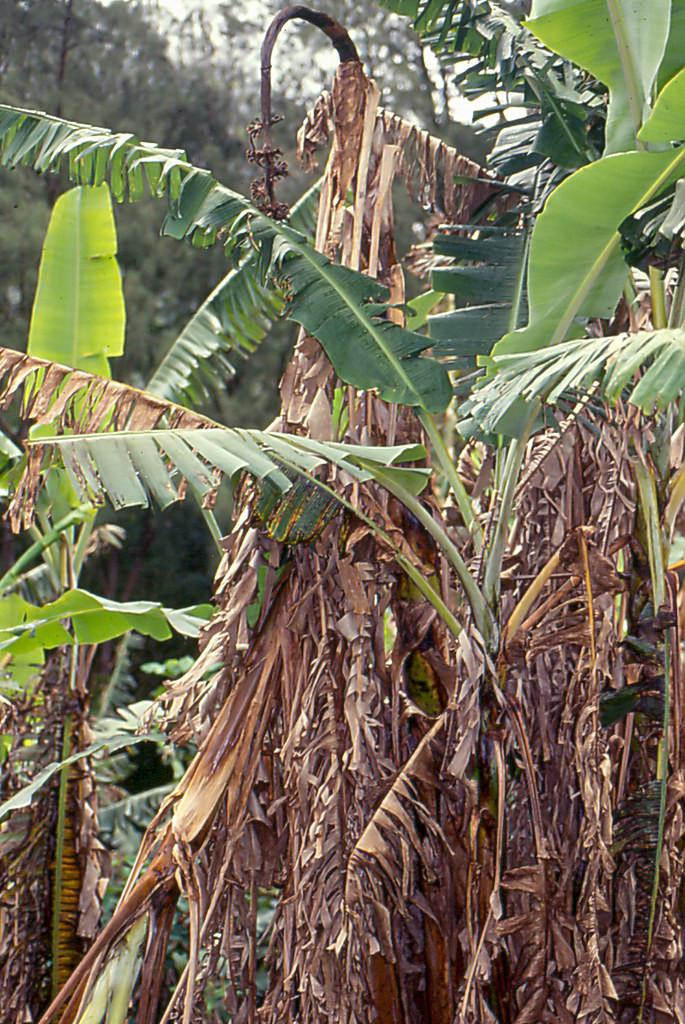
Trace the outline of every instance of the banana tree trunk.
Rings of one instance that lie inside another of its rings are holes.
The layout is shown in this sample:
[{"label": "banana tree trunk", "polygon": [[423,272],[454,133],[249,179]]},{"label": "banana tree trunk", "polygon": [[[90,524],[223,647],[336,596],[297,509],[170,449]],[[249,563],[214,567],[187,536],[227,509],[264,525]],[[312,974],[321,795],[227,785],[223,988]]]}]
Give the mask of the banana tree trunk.
[{"label": "banana tree trunk", "polygon": [[[79,962],[98,927],[102,896],[108,875],[108,858],[97,837],[95,783],[90,767],[82,761],[62,770],[27,807],[12,811],[0,829],[0,975],[0,1023],[7,1024],[36,1019]],[[60,648],[50,652],[38,681],[21,700],[7,704],[0,730],[13,738],[3,766],[0,796],[4,801],[37,776],[41,769],[88,745],[87,692],[80,672],[72,673],[73,650]]]}]

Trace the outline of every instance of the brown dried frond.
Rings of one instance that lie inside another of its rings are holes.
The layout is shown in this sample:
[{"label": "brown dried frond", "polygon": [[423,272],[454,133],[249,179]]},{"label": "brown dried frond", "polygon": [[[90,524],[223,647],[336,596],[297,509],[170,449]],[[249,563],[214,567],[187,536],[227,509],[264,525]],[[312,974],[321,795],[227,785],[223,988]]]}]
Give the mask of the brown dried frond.
[{"label": "brown dried frond", "polygon": [[[497,192],[497,179],[479,165],[458,153],[456,149],[422,129],[380,106],[376,112],[375,133],[375,144],[380,147],[387,145],[397,146],[399,151],[398,176],[404,182],[410,197],[426,209],[456,223],[468,223],[486,199]],[[336,99],[334,94],[323,92],[300,127],[297,139],[297,155],[307,170],[317,167],[315,153],[331,136]],[[465,182],[454,181],[458,177],[471,179]]]},{"label": "brown dried frond", "polygon": [[[58,432],[88,433],[115,430],[147,430],[156,427],[163,418],[169,428],[215,427],[213,421],[177,405],[116,381],[24,354],[12,349],[0,348],[0,408],[7,408],[17,395],[21,395],[21,417],[38,424],[52,424]],[[14,531],[28,527],[32,521],[45,447],[39,444],[30,447],[26,468],[8,510],[8,517]]]}]

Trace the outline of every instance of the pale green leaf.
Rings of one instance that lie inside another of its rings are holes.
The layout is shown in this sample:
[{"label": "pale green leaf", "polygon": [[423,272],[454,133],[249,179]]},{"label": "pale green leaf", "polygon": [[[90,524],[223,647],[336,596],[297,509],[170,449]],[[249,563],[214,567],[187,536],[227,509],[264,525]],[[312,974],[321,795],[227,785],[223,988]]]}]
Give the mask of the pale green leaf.
[{"label": "pale green leaf", "polygon": [[32,312],[27,352],[31,355],[55,361],[104,376],[109,376],[108,357],[121,355],[124,347],[125,313],[121,276],[116,259],[117,240],[108,186],[103,184],[98,187],[77,187],[59,196],[53,209],[42,252],[37,289]]},{"label": "pale green leaf", "polygon": [[557,344],[582,328],[573,321],[595,317],[607,317],[612,314],[626,281],[627,267],[622,255],[619,226],[630,214],[660,194],[685,172],[685,147],[660,153],[626,153],[605,157],[577,171],[566,179],[552,192],[533,229],[528,274],[529,323],[525,328],[507,334],[493,349],[493,355],[526,351]]},{"label": "pale green leaf", "polygon": [[407,321],[406,321],[408,329],[415,331],[422,327],[426,322],[430,313],[440,302],[444,297],[443,292],[432,289],[412,299],[407,304],[408,310]]},{"label": "pale green leaf", "polygon": [[503,354],[494,358],[495,374],[463,404],[462,412],[465,417],[473,417],[485,431],[500,431],[504,421],[519,409],[522,404],[537,400],[554,406],[566,390],[586,392],[593,385],[597,386],[599,395],[612,402],[620,397],[647,413],[666,407],[681,397],[685,389],[685,329],[662,329],[608,337],[576,339],[534,351]]},{"label": "pale green leaf", "polygon": [[534,0],[526,26],[549,48],[586,69],[608,86],[610,95],[606,132],[606,154],[635,149],[636,135],[648,110],[651,90],[664,54],[669,33],[671,0]]},{"label": "pale green leaf", "polygon": [[[0,650],[22,656],[37,650],[49,649],[78,642],[84,644],[105,642],[133,630],[161,641],[170,638],[173,628],[185,635],[197,636],[202,625],[211,613],[211,606],[203,605],[178,611],[167,609],[155,602],[116,602],[78,589],[67,591],[54,601],[40,606],[33,605],[15,593],[0,599]],[[71,631],[66,627],[65,622],[71,622]]]},{"label": "pale green leaf", "polygon": [[680,141],[685,139],[685,67],[664,86],[657,99],[652,112],[639,133],[639,138],[644,141],[653,143]]},{"label": "pale green leaf", "polygon": [[99,971],[94,985],[77,1017],[75,1024],[124,1024],[129,1018],[129,1005],[143,956],[143,945],[147,931],[147,916],[143,915],[128,928],[123,937],[110,952],[103,966]]},{"label": "pale green leaf", "polygon": [[[426,452],[421,445],[409,444],[386,447],[359,446],[333,442],[322,442],[286,434],[229,428],[157,430],[43,438],[41,444],[55,444],[62,453],[78,491],[92,500],[101,500],[106,496],[122,507],[128,502],[121,480],[133,474],[146,503],[161,493],[165,500],[186,472],[193,486],[201,494],[217,487],[220,473],[232,480],[245,471],[271,489],[283,494],[291,488],[293,471],[306,477],[327,462],[333,463],[361,482],[373,479],[375,467],[381,467],[390,475],[399,468],[405,486],[417,495],[425,487],[429,474],[428,469],[407,467],[401,464],[425,458]],[[138,489],[130,491],[130,504],[140,504],[141,498]],[[152,445],[169,460],[152,460]],[[162,468],[167,475],[166,481],[161,480]],[[145,450],[144,461],[138,454]]]},{"label": "pale green leaf", "polygon": [[658,73],[657,85],[660,90],[683,67],[685,50],[685,0],[672,0],[669,36],[664,56]]}]

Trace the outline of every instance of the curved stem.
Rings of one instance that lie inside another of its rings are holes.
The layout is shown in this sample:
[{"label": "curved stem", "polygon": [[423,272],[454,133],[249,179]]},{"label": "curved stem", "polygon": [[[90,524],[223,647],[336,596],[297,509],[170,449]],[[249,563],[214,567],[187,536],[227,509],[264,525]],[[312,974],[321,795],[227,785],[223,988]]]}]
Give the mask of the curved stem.
[{"label": "curved stem", "polygon": [[261,121],[264,144],[264,183],[267,197],[272,208],[274,204],[273,186],[274,188],[273,147],[271,130],[273,123],[271,104],[271,57],[276,40],[286,22],[296,19],[305,21],[320,29],[330,40],[337,52],[341,63],[350,61],[361,63],[355,46],[345,28],[333,18],[322,12],[313,10],[303,5],[295,4],[283,8],[272,20],[264,37],[261,49]]}]

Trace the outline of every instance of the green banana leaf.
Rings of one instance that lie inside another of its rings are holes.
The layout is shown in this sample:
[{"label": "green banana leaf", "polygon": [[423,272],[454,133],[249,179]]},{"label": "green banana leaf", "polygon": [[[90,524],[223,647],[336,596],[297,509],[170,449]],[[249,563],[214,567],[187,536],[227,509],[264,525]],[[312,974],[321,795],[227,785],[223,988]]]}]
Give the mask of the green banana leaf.
[{"label": "green banana leaf", "polygon": [[[33,605],[15,593],[0,599],[0,651],[14,655],[24,655],[65,645],[101,643],[123,635],[132,630],[160,641],[171,638],[173,630],[183,635],[197,637],[202,626],[212,613],[212,605],[200,605],[182,609],[168,609],[155,602],[116,602],[79,589],[64,592],[56,601],[40,606]],[[71,629],[64,625],[65,619],[70,621]]]},{"label": "green banana leaf", "polygon": [[[237,375],[233,355],[245,360],[255,352],[276,319],[283,311],[284,303],[280,293],[263,284],[256,254],[251,252],[240,266],[229,271],[200,306],[174,341],[149,380],[146,390],[160,397],[196,407],[209,397],[211,391]],[[292,207],[288,221],[291,226],[309,238],[314,235],[321,184],[319,179]]]},{"label": "green banana leaf", "polygon": [[36,112],[0,105],[0,166],[30,165],[41,172],[65,167],[73,181],[94,186],[108,180],[115,199],[134,201],[147,194],[167,198],[167,211],[161,233],[201,245],[213,244],[220,231],[230,249],[247,251],[256,244],[263,278],[283,284],[287,299],[286,314],[320,340],[341,380],[358,388],[377,389],[382,398],[434,412],[445,410],[451,398],[451,387],[445,370],[434,360],[422,355],[431,340],[387,320],[389,293],[384,286],[355,271],[332,262],[309,245],[303,235],[286,224],[269,220],[242,196],[218,183],[210,172],[191,166],[181,151],[166,151],[126,134],[116,135],[104,129],[84,126]]},{"label": "green banana leaf", "polygon": [[30,326],[27,352],[38,357],[53,360],[103,376],[110,376],[108,357],[121,355],[124,347],[125,310],[121,276],[116,259],[117,243],[115,226],[108,186],[104,184],[97,187],[78,186],[61,195],[55,203],[44,242]]},{"label": "green banana leaf", "polygon": [[183,478],[199,498],[216,489],[221,473],[233,481],[245,472],[255,477],[260,486],[284,494],[293,487],[293,474],[308,477],[326,462],[334,463],[361,483],[373,479],[376,467],[415,496],[424,489],[430,470],[397,465],[426,457],[423,446],[407,444],[390,447],[369,447],[317,441],[307,438],[263,431],[218,428],[209,429],[153,430],[42,438],[40,443],[58,446],[77,492],[96,501],[108,496],[115,508],[149,504],[151,498],[164,507],[179,497],[177,486]]},{"label": "green banana leaf", "polygon": [[651,114],[640,130],[639,137],[641,141],[656,143],[662,143],[685,140],[685,68],[683,68],[666,84],[658,96]]},{"label": "green banana leaf", "polygon": [[493,349],[493,355],[528,351],[564,341],[570,334],[580,332],[580,319],[611,316],[627,279],[627,267],[621,251],[620,224],[631,214],[654,199],[685,173],[685,146],[664,152],[623,153],[605,157],[569,176],[552,192],[533,230],[528,270],[529,324],[524,328],[507,334]]},{"label": "green banana leaf", "polygon": [[685,50],[685,0],[672,0],[669,36],[665,53],[659,71],[657,82],[657,86],[659,90],[683,67]]},{"label": "green banana leaf", "polygon": [[546,46],[589,71],[609,88],[609,103],[606,131],[606,155],[635,149],[636,136],[647,113],[651,91],[666,48],[670,24],[671,0],[533,0],[531,14],[525,25]]},{"label": "green banana leaf", "polygon": [[467,370],[475,368],[476,356],[489,354],[493,346],[505,332],[520,325],[527,316],[527,299],[525,291],[525,270],[528,251],[528,231],[494,226],[468,225],[449,225],[441,228],[435,237],[433,245],[437,254],[455,258],[455,266],[432,271],[432,283],[434,287],[453,294],[456,310],[429,316],[429,332],[434,343],[432,353],[451,369]]},{"label": "green banana leaf", "polygon": [[85,748],[60,761],[53,762],[38,772],[33,779],[0,805],[0,821],[12,812],[30,805],[36,793],[58,772],[81,759],[102,753],[113,754],[120,750],[145,742],[168,743],[167,739],[163,734],[152,732],[137,736],[128,730],[117,735],[113,733],[98,739]]},{"label": "green banana leaf", "polygon": [[662,329],[607,337],[577,339],[535,351],[498,355],[494,360],[495,374],[463,404],[461,412],[465,419],[473,418],[484,430],[496,431],[504,418],[517,410],[522,398],[527,402],[538,400],[554,405],[565,391],[575,389],[586,391],[595,382],[599,387],[599,394],[613,402],[620,397],[649,414],[654,408],[663,409],[682,395],[685,388],[685,329]]}]

